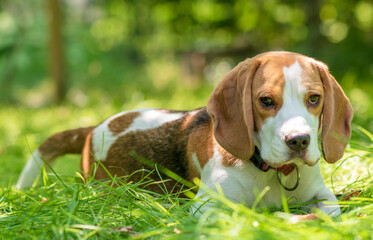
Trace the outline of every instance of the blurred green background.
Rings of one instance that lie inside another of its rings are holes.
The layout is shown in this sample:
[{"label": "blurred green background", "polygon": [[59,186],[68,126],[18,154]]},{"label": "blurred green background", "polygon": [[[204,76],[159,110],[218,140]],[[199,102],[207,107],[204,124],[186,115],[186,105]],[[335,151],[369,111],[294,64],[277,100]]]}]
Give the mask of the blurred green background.
[{"label": "blurred green background", "polygon": [[[341,84],[352,101],[355,109],[355,123],[373,131],[372,87],[371,80],[373,73],[373,1],[333,0],[283,1],[275,0],[257,1],[239,0],[235,1],[213,0],[61,0],[0,0],[0,106],[23,106],[34,109],[49,106],[58,103],[82,108],[112,105],[115,110],[120,109],[146,106],[188,109],[204,105],[214,85],[239,61],[268,50],[281,50],[294,51],[322,60],[328,64],[332,73]],[[54,68],[60,69],[60,85],[56,86],[56,78],[53,74]],[[52,57],[55,48],[62,50],[57,60]],[[54,24],[51,20],[52,15],[61,15]],[[110,116],[111,112],[103,115]]]}]

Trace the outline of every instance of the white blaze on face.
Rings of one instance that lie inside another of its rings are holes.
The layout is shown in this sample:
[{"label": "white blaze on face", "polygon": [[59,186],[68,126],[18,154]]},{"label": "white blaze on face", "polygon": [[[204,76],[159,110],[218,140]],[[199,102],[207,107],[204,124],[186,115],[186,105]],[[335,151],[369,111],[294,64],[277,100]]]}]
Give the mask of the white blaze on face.
[{"label": "white blaze on face", "polygon": [[307,90],[302,84],[302,69],[297,60],[295,63],[288,67],[284,67],[283,70],[285,81],[283,92],[283,104],[281,108],[277,113],[275,117],[266,119],[257,137],[260,143],[261,153],[262,158],[269,164],[274,167],[278,167],[282,165],[287,161],[291,160],[290,157],[289,150],[284,138],[290,134],[310,134],[310,144],[307,149],[303,160],[310,165],[316,164],[320,157],[317,141],[317,135],[319,120],[317,117],[308,112],[306,105],[305,107],[304,98]]}]

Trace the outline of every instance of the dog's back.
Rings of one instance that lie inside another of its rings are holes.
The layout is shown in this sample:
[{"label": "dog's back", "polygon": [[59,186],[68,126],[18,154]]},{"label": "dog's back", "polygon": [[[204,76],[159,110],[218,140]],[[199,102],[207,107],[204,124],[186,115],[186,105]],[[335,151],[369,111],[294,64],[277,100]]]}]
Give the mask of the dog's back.
[{"label": "dog's back", "polygon": [[[109,173],[113,176],[131,176],[130,180],[139,181],[147,173],[141,172],[133,174],[136,170],[145,169],[154,170],[142,162],[141,158],[147,159],[154,163],[164,167],[185,179],[191,180],[200,174],[194,168],[194,164],[189,164],[191,156],[186,155],[190,136],[196,128],[210,129],[211,120],[204,107],[193,111],[177,111],[158,109],[148,109],[124,112],[114,115],[97,126],[64,131],[49,137],[32,155],[23,170],[16,186],[18,188],[30,187],[33,183],[45,161],[51,164],[57,157],[67,154],[82,154],[82,171],[86,177],[92,175],[92,165],[98,164],[93,176],[97,179],[109,178]],[[156,180],[167,177],[161,173],[155,173],[149,176]],[[166,182],[168,189],[174,188],[175,182]],[[159,191],[158,187],[151,190]]]}]

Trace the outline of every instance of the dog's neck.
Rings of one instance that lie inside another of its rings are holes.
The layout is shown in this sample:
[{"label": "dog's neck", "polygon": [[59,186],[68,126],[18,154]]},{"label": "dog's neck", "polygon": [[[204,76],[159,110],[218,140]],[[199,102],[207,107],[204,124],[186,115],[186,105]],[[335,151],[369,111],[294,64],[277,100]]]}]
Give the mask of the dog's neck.
[{"label": "dog's neck", "polygon": [[285,165],[280,168],[274,168],[267,164],[261,157],[260,151],[256,145],[255,147],[255,151],[253,155],[250,160],[254,165],[256,167],[260,170],[264,172],[268,172],[271,169],[273,169],[277,171],[280,171],[286,176],[293,172],[295,168],[296,167],[292,164]]},{"label": "dog's neck", "polygon": [[267,172],[270,168],[270,166],[261,158],[260,151],[257,146],[255,146],[255,150],[253,155],[250,160],[254,165],[255,166],[259,169],[264,172]]}]

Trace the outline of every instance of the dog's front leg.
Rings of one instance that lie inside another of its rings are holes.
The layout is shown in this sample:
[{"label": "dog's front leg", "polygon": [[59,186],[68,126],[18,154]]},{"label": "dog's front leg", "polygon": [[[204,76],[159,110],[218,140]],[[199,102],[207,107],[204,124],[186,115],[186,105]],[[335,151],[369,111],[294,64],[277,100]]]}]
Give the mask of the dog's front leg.
[{"label": "dog's front leg", "polygon": [[197,193],[196,198],[196,202],[193,207],[192,211],[197,217],[204,213],[209,209],[216,204],[211,198],[211,191],[216,193],[221,189],[225,197],[234,202],[241,202],[246,203],[249,197],[248,192],[243,185],[241,180],[243,179],[242,174],[244,174],[242,168],[236,167],[237,166],[226,167],[222,166],[219,162],[210,161],[204,168],[201,175],[201,185]]},{"label": "dog's front leg", "polygon": [[342,213],[341,212],[340,208],[337,202],[338,201],[334,194],[323,184],[321,188],[317,193],[315,197],[316,200],[323,200],[319,202],[317,204],[318,209],[334,217],[338,216]]}]

